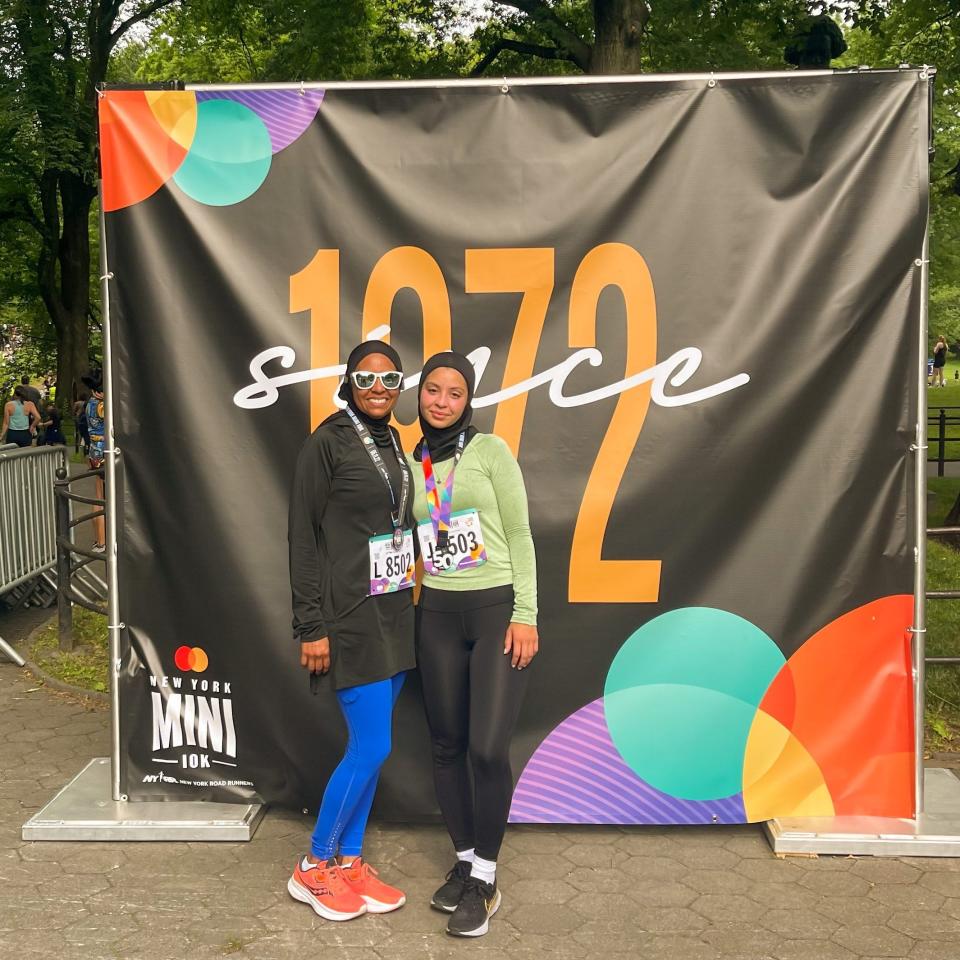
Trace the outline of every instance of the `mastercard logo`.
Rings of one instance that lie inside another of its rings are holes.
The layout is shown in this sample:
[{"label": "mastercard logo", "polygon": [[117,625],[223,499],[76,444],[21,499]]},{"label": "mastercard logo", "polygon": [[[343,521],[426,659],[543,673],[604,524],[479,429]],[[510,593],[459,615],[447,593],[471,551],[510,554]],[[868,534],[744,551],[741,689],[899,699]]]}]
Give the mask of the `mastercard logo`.
[{"label": "mastercard logo", "polygon": [[207,654],[202,648],[194,647],[182,646],[176,650],[174,657],[174,661],[177,668],[183,672],[187,672],[191,671],[201,673],[207,669],[209,662]]}]

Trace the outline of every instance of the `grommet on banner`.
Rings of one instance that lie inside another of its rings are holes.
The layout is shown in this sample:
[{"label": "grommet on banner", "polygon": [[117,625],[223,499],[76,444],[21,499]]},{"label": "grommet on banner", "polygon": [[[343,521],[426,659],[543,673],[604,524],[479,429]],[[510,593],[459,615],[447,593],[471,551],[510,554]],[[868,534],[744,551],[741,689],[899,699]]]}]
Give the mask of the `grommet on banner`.
[{"label": "grommet on banner", "polygon": [[502,94],[508,94],[510,89],[505,76],[502,79],[502,85],[500,89]]},{"label": "grommet on banner", "polygon": [[928,259],[917,258],[914,262],[914,266],[921,267],[926,264],[930,264],[930,260]]},{"label": "grommet on banner", "polygon": [[717,82],[715,78],[711,77],[707,83],[708,88],[714,88],[717,86]]}]

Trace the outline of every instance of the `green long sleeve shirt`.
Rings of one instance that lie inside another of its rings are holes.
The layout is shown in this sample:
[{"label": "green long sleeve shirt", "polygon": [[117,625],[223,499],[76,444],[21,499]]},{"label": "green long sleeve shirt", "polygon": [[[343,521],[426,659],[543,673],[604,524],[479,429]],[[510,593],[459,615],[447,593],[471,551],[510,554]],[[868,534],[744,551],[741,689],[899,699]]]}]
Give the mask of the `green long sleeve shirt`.
[{"label": "green long sleeve shirt", "polygon": [[[510,585],[514,588],[513,622],[537,625],[537,595],[535,551],[529,525],[527,497],[520,467],[506,443],[498,436],[491,434],[476,434],[465,449],[455,473],[451,511],[456,512],[473,508],[478,510],[488,559],[480,566],[441,575],[424,574],[423,584],[433,589],[455,591],[475,590]],[[413,511],[417,523],[429,518],[422,465],[408,454],[415,485]],[[443,486],[455,462],[453,457],[433,466],[439,490]]]}]

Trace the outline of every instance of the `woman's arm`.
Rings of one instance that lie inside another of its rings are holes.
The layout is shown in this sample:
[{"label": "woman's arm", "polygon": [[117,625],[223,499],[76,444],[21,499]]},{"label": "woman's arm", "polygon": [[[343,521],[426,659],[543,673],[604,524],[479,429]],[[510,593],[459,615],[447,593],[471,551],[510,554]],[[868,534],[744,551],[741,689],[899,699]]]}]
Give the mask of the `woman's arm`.
[{"label": "woman's arm", "polygon": [[7,434],[10,412],[10,408],[11,404],[9,402],[4,405],[3,413],[2,428],[0,428],[0,440],[5,440]]},{"label": "woman's arm", "polygon": [[490,474],[497,500],[502,525],[508,546],[513,573],[513,583],[515,596],[513,622],[535,626],[537,621],[537,590],[535,549],[529,525],[528,503],[522,473],[518,463],[505,443],[497,438],[499,442],[494,450],[490,465]]},{"label": "woman's arm", "polygon": [[303,643],[325,639],[329,631],[323,615],[323,585],[325,578],[319,543],[320,527],[331,488],[333,475],[333,461],[329,436],[314,434],[304,443],[297,461],[290,500],[288,523],[289,559],[293,614],[293,630],[296,637]]}]

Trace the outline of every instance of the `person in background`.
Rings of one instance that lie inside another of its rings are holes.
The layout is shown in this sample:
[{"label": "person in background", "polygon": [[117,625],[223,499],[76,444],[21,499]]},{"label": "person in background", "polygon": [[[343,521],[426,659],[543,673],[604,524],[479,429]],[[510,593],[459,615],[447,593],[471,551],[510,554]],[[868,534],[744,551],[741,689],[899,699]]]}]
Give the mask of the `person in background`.
[{"label": "person in background", "polygon": [[[91,397],[86,401],[85,411],[90,441],[87,456],[91,470],[99,470],[104,465],[105,429],[104,396],[100,372],[81,377],[83,383],[91,390]],[[105,549],[105,520],[103,515],[93,519],[95,539],[92,549],[95,553],[103,553]],[[105,499],[105,483],[102,475],[97,475],[96,480],[96,498]]]},{"label": "person in background", "polygon": [[944,374],[944,370],[948,349],[945,337],[942,334],[938,339],[934,349],[933,372],[933,386],[945,387]]},{"label": "person in background", "polygon": [[33,402],[28,398],[22,385],[15,389],[13,398],[4,405],[2,425],[0,429],[0,442],[7,443],[15,443],[20,447],[28,447],[33,443],[40,418],[39,411]]},{"label": "person in background", "polygon": [[41,422],[40,426],[44,428],[44,436],[38,445],[66,445],[66,440],[61,428],[61,417],[53,402],[49,402],[46,407],[46,418]]},{"label": "person in background", "polygon": [[87,398],[80,398],[75,401],[73,405],[73,412],[75,431],[75,451],[82,448],[84,456],[88,455],[90,442],[86,417],[86,408]]},{"label": "person in background", "polygon": [[23,389],[26,399],[32,402],[39,412],[42,399],[40,391],[35,387],[31,385],[28,375],[21,378],[21,388]]}]

